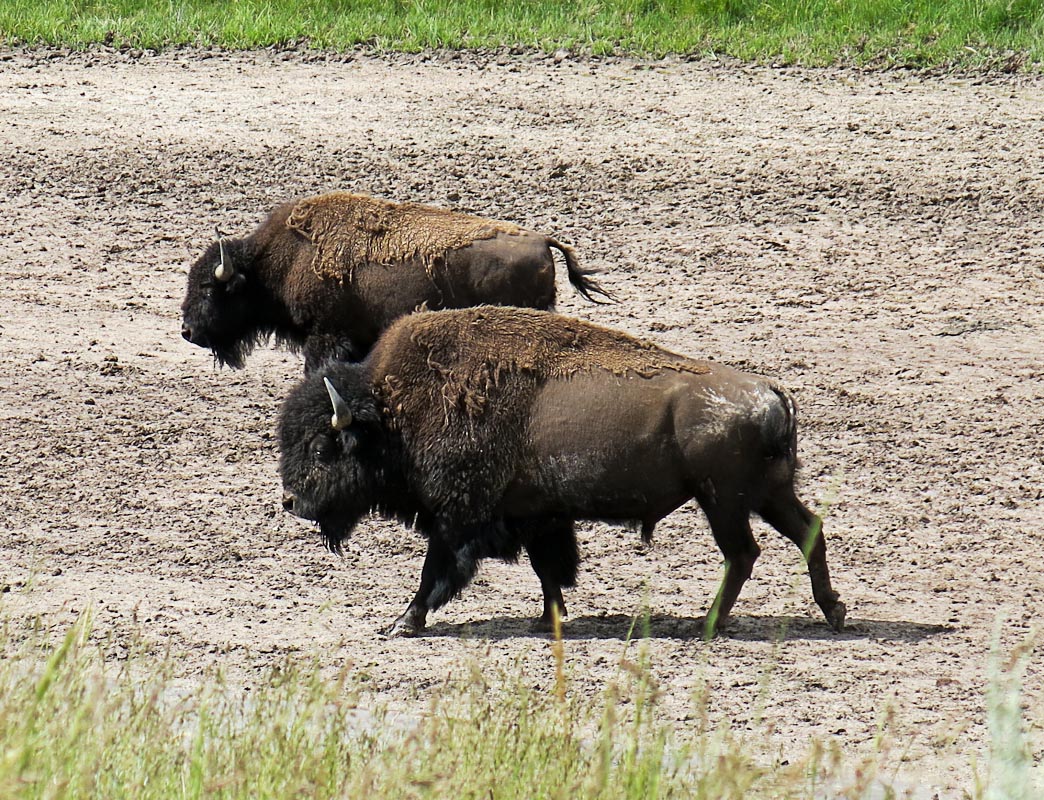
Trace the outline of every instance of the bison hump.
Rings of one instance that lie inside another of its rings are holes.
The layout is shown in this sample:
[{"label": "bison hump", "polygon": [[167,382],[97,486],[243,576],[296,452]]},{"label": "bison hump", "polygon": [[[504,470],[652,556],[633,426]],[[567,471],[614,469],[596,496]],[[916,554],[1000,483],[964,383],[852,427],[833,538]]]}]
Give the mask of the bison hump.
[{"label": "bison hump", "polygon": [[501,405],[527,413],[537,389],[548,380],[567,379],[581,372],[604,371],[617,376],[632,375],[648,379],[667,370],[697,374],[708,373],[708,366],[627,334],[578,320],[535,309],[486,307],[414,314],[397,321],[383,338],[386,346],[378,345],[374,359],[385,386],[389,407],[409,417],[440,417],[445,425],[457,416],[477,421],[491,405]]},{"label": "bison hump", "polygon": [[478,519],[492,511],[526,450],[528,424],[539,389],[548,381],[599,370],[621,376],[651,377],[666,370],[705,374],[709,367],[628,335],[585,322],[531,309],[483,306],[466,309],[416,313],[399,319],[384,333],[367,360],[368,373],[389,426],[400,435],[417,480],[428,500],[443,513]]}]

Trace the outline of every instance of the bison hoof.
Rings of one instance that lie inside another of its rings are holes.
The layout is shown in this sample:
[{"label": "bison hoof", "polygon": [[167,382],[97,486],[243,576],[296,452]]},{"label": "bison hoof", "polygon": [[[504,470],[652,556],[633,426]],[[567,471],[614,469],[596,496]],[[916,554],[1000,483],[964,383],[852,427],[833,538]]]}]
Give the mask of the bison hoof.
[{"label": "bison hoof", "polygon": [[422,632],[425,627],[425,621],[407,612],[401,616],[389,627],[383,631],[383,635],[389,638],[414,636]]},{"label": "bison hoof", "polygon": [[838,601],[826,616],[828,622],[834,631],[841,632],[844,630],[846,614],[846,608],[843,602]]},{"label": "bison hoof", "polygon": [[[532,621],[530,625],[530,630],[534,632],[543,633],[554,633],[555,627],[554,623],[555,609],[546,609],[542,616]],[[564,620],[567,615],[565,606],[560,603],[557,606],[557,613],[560,627],[564,625]]]},{"label": "bison hoof", "polygon": [[703,639],[708,642],[718,636],[725,636],[731,627],[731,617],[720,617],[720,615],[714,623],[709,619],[705,619],[703,629]]}]

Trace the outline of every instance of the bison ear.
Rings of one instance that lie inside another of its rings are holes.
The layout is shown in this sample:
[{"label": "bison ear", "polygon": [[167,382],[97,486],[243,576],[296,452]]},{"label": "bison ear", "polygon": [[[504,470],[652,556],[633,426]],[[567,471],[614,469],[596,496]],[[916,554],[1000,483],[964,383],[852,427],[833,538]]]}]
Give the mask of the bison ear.
[{"label": "bison ear", "polygon": [[329,379],[324,376],[323,380],[330,398],[333,410],[333,414],[331,418],[331,424],[334,430],[340,431],[350,426],[352,422],[352,414],[350,409],[342,397],[338,393]]},{"label": "bison ear", "polygon": [[215,269],[214,276],[215,280],[224,283],[230,281],[235,274],[234,268],[225,248],[225,241],[220,232],[216,230],[218,237],[218,242],[220,254],[220,262]]}]

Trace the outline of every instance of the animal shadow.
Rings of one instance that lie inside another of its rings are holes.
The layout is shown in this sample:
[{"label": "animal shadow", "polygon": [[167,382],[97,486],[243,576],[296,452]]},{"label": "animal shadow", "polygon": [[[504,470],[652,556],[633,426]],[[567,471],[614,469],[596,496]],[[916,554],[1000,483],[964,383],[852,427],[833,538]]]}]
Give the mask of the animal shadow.
[{"label": "animal shadow", "polygon": [[[835,633],[824,620],[806,617],[735,615],[719,630],[717,638],[751,641],[801,640],[816,641],[877,640],[903,642],[918,642],[930,637],[955,631],[957,626],[903,621],[848,618],[843,633]],[[705,617],[689,617],[662,613],[635,617],[622,614],[584,616],[564,619],[562,633],[563,640],[611,640],[646,639],[703,640],[705,633]],[[518,638],[550,638],[550,634],[534,629],[532,618],[514,617],[495,617],[464,623],[437,623],[425,630],[420,636],[499,640]]]}]

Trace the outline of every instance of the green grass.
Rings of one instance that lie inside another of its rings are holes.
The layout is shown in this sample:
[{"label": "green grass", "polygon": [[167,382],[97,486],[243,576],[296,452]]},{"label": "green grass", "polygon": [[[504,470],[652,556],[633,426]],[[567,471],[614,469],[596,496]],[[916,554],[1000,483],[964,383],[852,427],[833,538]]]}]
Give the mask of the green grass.
[{"label": "green grass", "polygon": [[[92,634],[89,618],[83,617],[56,643],[40,627],[15,634],[8,619],[0,640],[0,798],[351,798],[484,798],[495,800],[539,798],[693,798],[707,800],[898,797],[888,780],[894,759],[884,730],[873,753],[858,759],[827,743],[812,739],[803,757],[782,763],[767,729],[740,736],[711,721],[712,698],[697,692],[685,729],[680,733],[659,715],[660,690],[641,642],[624,646],[617,675],[598,698],[574,697],[561,638],[546,650],[556,676],[549,687],[535,689],[525,682],[525,665],[515,674],[487,674],[478,665],[464,666],[429,705],[414,708],[409,722],[388,714],[376,699],[358,688],[349,669],[330,677],[314,663],[288,661],[247,685],[226,680],[217,669],[191,680],[176,676],[176,660],[142,645],[121,648]],[[1034,647],[1031,640],[1004,655],[995,646],[987,700],[992,742],[986,776],[965,795],[974,800],[1039,798],[1043,777],[1033,764],[1022,718],[1022,679]]]},{"label": "green grass", "polygon": [[161,3],[147,0],[1,0],[0,5],[0,39],[4,42],[85,47],[95,43],[157,49],[174,45],[212,46],[241,49],[290,44],[338,50],[364,46],[379,50],[413,51],[430,48],[483,48],[516,47],[533,50],[566,49],[597,54],[617,53],[656,56],[671,53],[701,56],[721,54],[749,61],[808,65],[843,64],[1014,69],[1044,63],[1044,4],[1037,0],[601,0],[528,0],[520,2],[493,0],[170,0]]},{"label": "green grass", "polygon": [[991,740],[988,787],[984,792],[986,800],[1030,800],[1040,797],[1044,783],[1040,768],[1034,768],[1030,744],[1027,739],[1022,711],[1022,691],[1023,679],[1036,643],[1035,636],[1016,646],[1010,653],[1003,653],[999,645],[1001,625],[999,619],[995,629],[990,661],[991,680],[987,691],[987,714]]},{"label": "green grass", "polygon": [[89,621],[82,619],[57,643],[40,631],[0,637],[0,798],[350,798],[660,798],[737,799],[822,797],[824,787],[846,787],[847,797],[861,797],[880,772],[873,760],[858,763],[815,741],[804,758],[784,766],[776,761],[767,732],[741,737],[710,721],[711,698],[696,696],[684,736],[676,735],[658,712],[660,693],[639,642],[623,648],[618,675],[597,699],[574,697],[561,639],[546,651],[558,677],[545,689],[528,688],[523,673],[490,675],[466,664],[428,706],[412,709],[416,716],[408,725],[381,710],[378,701],[357,689],[350,671],[331,677],[310,662],[287,662],[246,686],[224,679],[218,671],[190,680],[175,676],[175,660],[139,647],[131,654],[91,634]]}]

